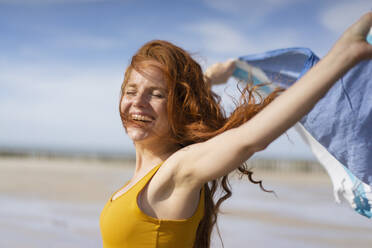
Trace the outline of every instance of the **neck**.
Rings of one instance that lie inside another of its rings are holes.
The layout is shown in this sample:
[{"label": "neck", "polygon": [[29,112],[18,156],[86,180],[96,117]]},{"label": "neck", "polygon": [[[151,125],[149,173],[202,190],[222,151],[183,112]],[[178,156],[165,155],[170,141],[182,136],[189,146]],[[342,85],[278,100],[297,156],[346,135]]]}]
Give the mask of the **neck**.
[{"label": "neck", "polygon": [[135,142],[136,156],[136,172],[142,169],[147,170],[164,161],[175,152],[180,148],[176,144],[164,143],[160,141],[158,142],[150,142],[152,143],[144,142]]}]

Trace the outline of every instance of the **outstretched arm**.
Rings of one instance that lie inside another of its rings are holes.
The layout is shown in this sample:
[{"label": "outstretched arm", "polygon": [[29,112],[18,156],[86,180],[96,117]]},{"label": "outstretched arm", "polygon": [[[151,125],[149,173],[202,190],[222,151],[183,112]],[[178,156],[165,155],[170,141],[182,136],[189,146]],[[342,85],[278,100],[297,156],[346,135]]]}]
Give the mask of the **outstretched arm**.
[{"label": "outstretched arm", "polygon": [[372,45],[368,44],[365,39],[369,30],[372,25],[372,12],[370,12],[349,28],[336,43],[326,56],[302,77],[299,81],[284,92],[263,110],[246,123],[237,128],[225,132],[203,143],[195,144],[177,152],[180,179],[196,185],[200,185],[206,182],[224,175],[237,168],[241,163],[245,161],[256,152],[265,148],[274,140],[301,119],[332,86],[338,79],[357,63],[364,59],[368,59],[372,58]]},{"label": "outstretched arm", "polygon": [[211,66],[207,68],[204,74],[204,78],[207,84],[212,85],[216,85],[225,83],[229,78],[231,76],[235,69],[235,62],[232,58],[222,63],[216,63]]}]

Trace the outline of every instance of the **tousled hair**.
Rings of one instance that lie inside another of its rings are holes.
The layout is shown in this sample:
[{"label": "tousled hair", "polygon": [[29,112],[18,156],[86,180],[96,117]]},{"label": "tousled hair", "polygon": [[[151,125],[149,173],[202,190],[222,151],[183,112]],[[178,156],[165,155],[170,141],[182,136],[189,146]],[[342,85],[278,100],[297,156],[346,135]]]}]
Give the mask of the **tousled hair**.
[{"label": "tousled hair", "polygon": [[[236,102],[236,108],[228,117],[220,104],[220,97],[213,92],[203,76],[202,70],[199,64],[192,58],[190,54],[181,48],[169,42],[160,40],[153,40],[143,45],[132,58],[130,64],[127,68],[121,90],[120,103],[123,99],[125,86],[133,69],[139,72],[144,72],[143,68],[150,64],[160,70],[163,74],[167,83],[168,91],[167,102],[168,120],[170,128],[170,139],[181,148],[196,143],[205,141],[227,130],[238,127],[249,120],[271,102],[282,90],[278,89],[263,99],[256,91],[257,86],[248,83],[244,88],[240,90],[241,94],[240,100]],[[197,230],[194,248],[209,248],[212,230],[216,223],[221,203],[232,196],[231,188],[227,175],[204,184],[205,196],[205,203],[204,216],[200,222]],[[257,181],[252,178],[253,172],[248,169],[245,162],[236,169],[242,175],[246,175],[251,182],[259,185],[262,190],[266,191],[262,185],[262,181]],[[121,118],[124,125],[128,120],[127,116],[120,111]],[[218,190],[222,190],[222,196],[218,198],[216,194]]]}]

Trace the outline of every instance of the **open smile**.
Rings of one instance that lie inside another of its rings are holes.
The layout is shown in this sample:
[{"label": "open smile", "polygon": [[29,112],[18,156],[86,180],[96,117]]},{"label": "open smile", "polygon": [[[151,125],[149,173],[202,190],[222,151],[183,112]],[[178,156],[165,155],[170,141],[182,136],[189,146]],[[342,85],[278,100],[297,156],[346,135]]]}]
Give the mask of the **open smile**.
[{"label": "open smile", "polygon": [[153,121],[155,119],[152,117],[147,115],[139,114],[132,114],[130,115],[131,119],[131,120],[136,121],[144,123],[149,123]]}]

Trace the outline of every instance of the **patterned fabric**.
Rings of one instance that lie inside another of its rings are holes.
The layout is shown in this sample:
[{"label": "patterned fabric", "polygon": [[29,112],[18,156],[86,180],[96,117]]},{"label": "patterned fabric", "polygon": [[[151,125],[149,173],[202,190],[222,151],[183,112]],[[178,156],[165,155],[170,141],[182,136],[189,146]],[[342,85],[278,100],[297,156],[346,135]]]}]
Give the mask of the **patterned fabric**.
[{"label": "patterned fabric", "polygon": [[[345,74],[328,92],[300,122],[296,124],[296,129],[309,145],[315,155],[328,172],[333,182],[336,201],[340,202],[338,196],[341,193],[357,212],[367,217],[372,217],[371,207],[372,199],[371,189],[372,183],[372,87],[372,60],[360,63]],[[320,59],[310,50],[306,48],[289,48],[271,51],[265,53],[240,57],[237,61],[237,67],[233,75],[239,80],[250,81],[254,84],[271,83],[259,89],[261,93],[268,94],[277,86],[287,88],[294,83]]]}]

